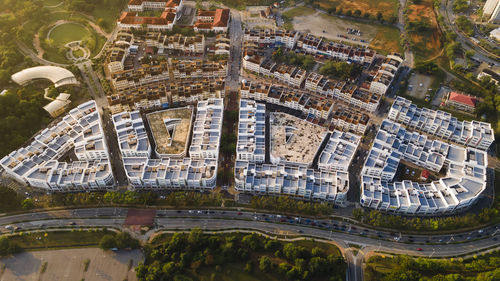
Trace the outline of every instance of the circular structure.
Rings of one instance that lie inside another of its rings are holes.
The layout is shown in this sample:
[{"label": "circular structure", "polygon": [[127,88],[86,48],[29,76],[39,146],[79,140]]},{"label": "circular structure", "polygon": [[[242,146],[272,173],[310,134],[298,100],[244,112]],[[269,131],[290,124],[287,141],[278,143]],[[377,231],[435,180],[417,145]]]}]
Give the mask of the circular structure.
[{"label": "circular structure", "polygon": [[64,45],[69,49],[66,55],[67,59],[76,63],[79,62],[89,59],[91,53],[89,49],[87,47],[83,46],[81,41],[74,41],[66,44]]},{"label": "circular structure", "polygon": [[18,72],[12,75],[11,78],[13,81],[20,85],[24,85],[36,80],[41,79],[45,79],[49,80],[57,87],[64,85],[72,85],[79,84],[73,73],[66,69],[61,67],[53,66],[38,66],[36,67],[28,68]]},{"label": "circular structure", "polygon": [[78,23],[70,22],[64,22],[55,25],[48,33],[47,38],[53,40],[55,46],[62,46],[68,43],[81,40],[91,34],[89,30],[84,26]]}]

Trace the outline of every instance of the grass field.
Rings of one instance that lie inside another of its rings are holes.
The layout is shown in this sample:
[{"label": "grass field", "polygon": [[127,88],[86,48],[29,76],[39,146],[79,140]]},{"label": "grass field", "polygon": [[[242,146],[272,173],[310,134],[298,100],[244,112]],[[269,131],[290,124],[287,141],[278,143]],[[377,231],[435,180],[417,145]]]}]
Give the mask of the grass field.
[{"label": "grass field", "polygon": [[52,232],[26,233],[21,233],[10,237],[9,239],[24,249],[30,250],[31,249],[50,248],[69,247],[92,246],[98,245],[101,238],[107,234],[114,234],[114,232],[101,230],[91,231],[82,230],[82,231],[77,230],[73,231],[56,231]]},{"label": "grass field", "polygon": [[404,52],[403,48],[400,42],[400,33],[398,29],[394,27],[390,26],[380,25],[376,25],[378,31],[375,36],[370,43],[369,47],[374,50],[382,54],[386,55],[392,52],[396,52],[401,54],[405,53]]},{"label": "grass field", "polygon": [[283,17],[284,16],[290,19],[301,16],[306,16],[314,14],[316,11],[313,9],[308,7],[304,7],[300,6],[302,7],[296,7],[289,10],[283,13]]},{"label": "grass field", "polygon": [[72,52],[75,57],[81,57],[85,54],[84,53],[82,50],[78,49],[79,50],[76,50]]},{"label": "grass field", "polygon": [[90,35],[90,31],[85,27],[79,24],[73,23],[68,23],[57,26],[50,33],[49,38],[53,40],[55,45],[60,46],[73,41],[81,40]]},{"label": "grass field", "polygon": [[327,10],[334,7],[338,9],[342,8],[345,13],[348,9],[353,12],[359,9],[363,14],[367,12],[374,16],[379,12],[381,12],[384,18],[388,18],[392,16],[397,16],[398,10],[398,0],[357,0],[359,1],[351,0],[320,0],[315,2],[319,4],[323,9]]},{"label": "grass field", "polygon": [[53,6],[57,5],[62,2],[65,2],[61,0],[43,0],[43,4],[46,6]]},{"label": "grass field", "polygon": [[[500,255],[498,251],[468,259],[458,258],[445,259],[413,258],[405,256],[396,256],[392,257],[380,256],[374,256],[368,259],[363,278],[368,281],[403,280],[498,280],[498,265],[497,261]],[[411,270],[413,279],[409,279],[403,278]]]}]

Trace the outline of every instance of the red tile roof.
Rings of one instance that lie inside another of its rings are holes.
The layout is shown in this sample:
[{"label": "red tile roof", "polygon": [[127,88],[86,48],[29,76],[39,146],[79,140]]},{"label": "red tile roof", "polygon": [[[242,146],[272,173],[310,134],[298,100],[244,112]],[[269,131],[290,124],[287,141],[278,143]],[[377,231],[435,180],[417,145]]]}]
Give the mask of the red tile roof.
[{"label": "red tile roof", "polygon": [[199,10],[198,15],[200,17],[211,17],[213,18],[211,22],[207,21],[208,20],[199,19],[195,24],[196,28],[206,29],[210,29],[214,27],[227,27],[230,15],[230,10],[228,9],[218,9],[214,11],[209,11]]},{"label": "red tile roof", "polygon": [[143,0],[130,0],[128,4],[129,5],[140,5],[144,2],[166,2],[166,7],[176,7],[180,4],[180,0]]},{"label": "red tile roof", "polygon": [[137,16],[137,13],[133,12],[123,12],[118,21],[119,22],[123,24],[143,24],[162,25],[166,25],[174,22],[175,16],[175,12],[169,11],[164,11],[161,15],[160,17],[141,17]]},{"label": "red tile roof", "polygon": [[477,99],[477,98],[462,94],[457,93],[455,92],[451,92],[449,95],[449,100],[452,101],[466,105],[473,107],[475,107],[478,100]]}]

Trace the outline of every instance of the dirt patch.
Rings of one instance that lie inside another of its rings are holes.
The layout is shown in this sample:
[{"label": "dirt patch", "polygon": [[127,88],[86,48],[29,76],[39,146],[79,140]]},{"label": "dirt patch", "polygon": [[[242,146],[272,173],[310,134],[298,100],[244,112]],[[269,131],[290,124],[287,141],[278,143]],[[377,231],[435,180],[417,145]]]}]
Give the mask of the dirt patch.
[{"label": "dirt patch", "polygon": [[[6,268],[2,276],[2,280],[41,280],[39,281],[66,280],[70,281],[79,280],[114,280],[118,281],[127,280],[131,281],[137,280],[134,269],[138,262],[144,260],[140,250],[111,252],[95,248],[87,248],[83,249],[72,249],[28,252],[22,253],[0,260],[0,264]],[[88,266],[85,265],[88,259]]]},{"label": "dirt patch", "polygon": [[408,17],[409,21],[419,21],[423,19],[427,19],[430,21],[431,27],[437,27],[437,23],[434,12],[433,11],[432,6],[422,5],[409,5],[408,7],[408,11],[412,11],[408,13]]}]

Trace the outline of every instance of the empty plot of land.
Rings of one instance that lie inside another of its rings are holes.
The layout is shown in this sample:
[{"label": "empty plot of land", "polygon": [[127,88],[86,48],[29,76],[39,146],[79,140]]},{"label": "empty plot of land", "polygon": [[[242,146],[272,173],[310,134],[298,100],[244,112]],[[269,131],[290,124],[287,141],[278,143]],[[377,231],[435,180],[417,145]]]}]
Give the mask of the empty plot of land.
[{"label": "empty plot of land", "polygon": [[427,75],[419,74],[412,74],[409,80],[408,87],[408,94],[416,98],[420,99],[424,99],[426,95],[431,93],[431,91],[429,91],[430,87],[431,86],[433,81],[433,77]]},{"label": "empty plot of land", "polygon": [[[86,248],[84,249],[73,249],[27,252],[22,253],[0,260],[0,264],[6,267],[0,280],[5,280],[14,281],[19,280],[62,281],[66,280],[70,281],[79,280],[114,280],[118,281],[127,280],[137,280],[135,273],[133,269],[143,258],[140,250],[111,252],[95,248]],[[86,270],[86,261],[89,262]]]},{"label": "empty plot of land", "polygon": [[276,26],[274,19],[270,19],[262,17],[261,15],[261,11],[267,11],[265,10],[269,7],[267,6],[249,6],[244,10],[240,12],[242,21],[245,23],[246,27],[250,29],[255,28],[269,28],[273,29],[277,27]]},{"label": "empty plot of land", "polygon": [[[392,52],[401,52],[399,29],[394,27],[377,24],[371,24],[363,23],[328,15],[320,12],[314,12],[294,17],[292,22],[295,30],[304,32],[308,32],[316,36],[321,36],[332,40],[369,47],[384,54]],[[347,28],[356,29],[360,31],[361,35],[347,34]],[[348,39],[339,37],[339,35],[346,36]]]},{"label": "empty plot of land", "polygon": [[433,1],[429,0],[422,0],[420,4],[417,5],[413,4],[408,5],[407,14],[410,25],[422,25],[426,26],[425,30],[418,31],[416,30],[412,30],[408,31],[412,45],[413,50],[418,58],[423,59],[428,59],[438,55],[442,48],[440,38],[441,37],[437,26],[437,20],[433,8]]},{"label": "empty plot of land", "polygon": [[168,154],[173,155],[180,154],[186,150],[188,139],[190,132],[193,109],[189,107],[164,110],[148,114],[147,115],[148,122],[152,132],[156,146],[156,151],[161,154]]},{"label": "empty plot of land", "polygon": [[398,0],[334,0],[319,0],[318,3],[323,9],[327,10],[331,8],[341,9],[346,13],[349,9],[353,14],[356,10],[360,10],[363,15],[367,12],[372,16],[376,16],[378,12],[381,12],[384,18],[387,18],[391,16],[396,16],[398,11]]},{"label": "empty plot of land", "polygon": [[316,152],[326,134],[325,128],[308,122],[288,114],[282,113],[271,113],[271,158],[292,162],[308,164],[312,162]]}]

